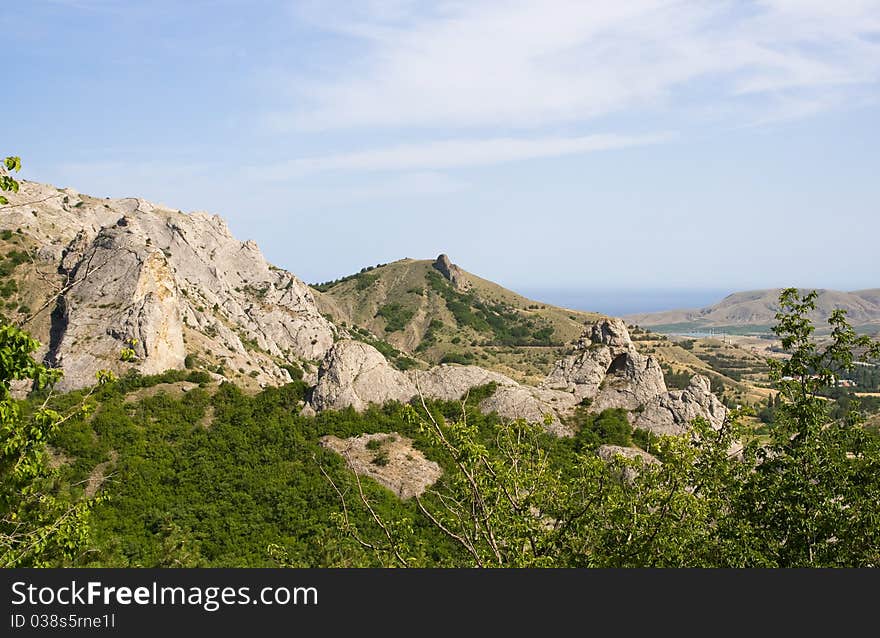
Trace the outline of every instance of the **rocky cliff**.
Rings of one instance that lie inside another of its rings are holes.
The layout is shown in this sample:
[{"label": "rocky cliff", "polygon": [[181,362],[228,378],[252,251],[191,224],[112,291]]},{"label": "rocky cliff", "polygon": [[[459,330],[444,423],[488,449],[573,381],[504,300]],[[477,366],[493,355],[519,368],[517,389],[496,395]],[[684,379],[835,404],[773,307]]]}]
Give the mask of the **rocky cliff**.
[{"label": "rocky cliff", "polygon": [[[32,308],[35,316],[27,327],[45,344],[42,355],[66,372],[60,389],[70,389],[93,384],[96,370],[109,369],[119,374],[133,368],[149,374],[195,362],[224,376],[252,384],[276,384],[291,380],[286,366],[321,359],[333,343],[335,328],[319,313],[310,289],[292,274],[268,263],[254,242],[234,239],[222,217],[199,212],[186,214],[136,199],[100,199],[32,182],[23,182],[20,191],[1,212],[0,227],[4,236],[33,251],[34,260],[27,266],[40,275],[35,281],[48,304],[44,309]],[[125,348],[133,350],[133,358],[123,362],[121,354]]]},{"label": "rocky cliff", "polygon": [[549,430],[558,435],[573,434],[566,420],[578,404],[587,404],[592,412],[599,412],[608,408],[620,408],[630,411],[633,426],[660,434],[680,434],[694,418],[704,417],[717,429],[723,422],[728,411],[711,392],[708,379],[696,375],[685,391],[667,391],[660,365],[655,358],[638,353],[624,324],[620,319],[607,318],[590,325],[576,345],[573,353],[556,362],[544,382],[538,387],[520,384],[503,375],[474,366],[442,365],[426,371],[401,371],[394,369],[376,349],[364,343],[346,340],[337,342],[320,365],[311,404],[313,410],[353,408],[361,410],[371,403],[382,403],[388,400],[408,401],[417,396],[447,400],[458,399],[471,388],[493,382],[497,387],[492,395],[481,402],[479,407],[485,412],[497,412],[500,416],[546,423]]},{"label": "rocky cliff", "polygon": [[470,288],[471,284],[467,277],[466,273],[460,268],[452,262],[446,254],[440,254],[437,259],[433,262],[432,267],[438,271],[457,289],[462,290],[466,290]]}]

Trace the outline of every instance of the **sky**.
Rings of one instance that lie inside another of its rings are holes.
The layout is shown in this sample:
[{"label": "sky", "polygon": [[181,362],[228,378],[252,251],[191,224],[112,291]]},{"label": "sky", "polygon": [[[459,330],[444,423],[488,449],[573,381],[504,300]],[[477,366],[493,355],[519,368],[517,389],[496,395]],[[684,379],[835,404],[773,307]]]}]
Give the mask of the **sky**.
[{"label": "sky", "polygon": [[603,1],[527,0],[505,2],[376,0],[318,2],[246,1],[29,0],[0,7],[5,55],[0,153],[22,156],[22,177],[103,197],[137,196],[181,210],[207,210],[224,216],[239,239],[256,239],[267,258],[312,283],[401,258],[432,258],[443,251],[466,270],[516,289],[556,291],[735,290],[788,286],[858,289],[880,287],[880,0]]}]

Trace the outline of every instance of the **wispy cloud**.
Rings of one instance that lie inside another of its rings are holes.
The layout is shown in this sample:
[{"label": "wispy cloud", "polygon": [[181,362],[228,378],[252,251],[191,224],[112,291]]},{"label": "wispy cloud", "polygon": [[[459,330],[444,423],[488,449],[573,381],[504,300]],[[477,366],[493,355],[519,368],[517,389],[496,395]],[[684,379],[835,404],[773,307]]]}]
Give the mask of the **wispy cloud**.
[{"label": "wispy cloud", "polygon": [[43,0],[50,5],[56,5],[67,8],[72,9],[93,12],[117,12],[126,8],[126,5],[131,6],[132,2],[122,2],[119,0]]},{"label": "wispy cloud", "polygon": [[299,206],[311,208],[318,206],[348,206],[361,205],[369,202],[408,199],[416,199],[423,200],[427,198],[450,195],[468,188],[468,183],[443,173],[430,171],[421,172],[403,172],[392,175],[376,175],[371,177],[366,184],[348,187],[344,189],[330,189],[315,187],[298,188],[292,192],[291,198],[296,200]]},{"label": "wispy cloud", "polygon": [[322,156],[295,159],[275,164],[249,167],[246,171],[248,177],[269,180],[286,180],[324,172],[427,171],[484,166],[533,159],[578,154],[659,143],[672,138],[670,132],[643,136],[595,135],[572,137],[461,139],[438,141]]},{"label": "wispy cloud", "polygon": [[319,12],[305,13],[326,29],[357,42],[356,54],[334,62],[320,79],[297,78],[298,96],[294,107],[270,117],[276,127],[291,130],[387,126],[392,127],[540,127],[556,123],[579,122],[598,116],[694,101],[693,82],[710,81],[712,89],[698,92],[705,106],[746,99],[756,120],[783,102],[793,115],[816,112],[832,102],[828,97],[876,85],[880,77],[880,0],[731,0],[708,3],[661,0],[597,1],[567,0],[521,0],[513,3],[482,0],[422,3],[398,1],[340,4],[332,22],[323,22]]}]

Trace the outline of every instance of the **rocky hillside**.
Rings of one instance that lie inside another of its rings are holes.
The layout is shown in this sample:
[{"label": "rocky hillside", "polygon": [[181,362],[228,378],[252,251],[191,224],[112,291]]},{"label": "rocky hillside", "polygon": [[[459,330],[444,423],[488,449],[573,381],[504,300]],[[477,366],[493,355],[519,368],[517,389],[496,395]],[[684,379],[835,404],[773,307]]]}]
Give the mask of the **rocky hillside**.
[{"label": "rocky hillside", "polygon": [[222,217],[205,213],[184,214],[136,198],[100,199],[38,183],[23,182],[20,190],[0,212],[0,248],[5,256],[0,287],[7,316],[22,324],[44,344],[42,354],[47,361],[64,369],[63,390],[93,384],[97,370],[108,369],[120,375],[133,368],[145,373],[188,367],[203,368],[246,385],[281,384],[322,358],[333,343],[336,330],[318,311],[311,289],[292,274],[268,263],[254,242],[235,240]]},{"label": "rocky hillside", "polygon": [[[781,289],[768,289],[731,294],[716,304],[700,309],[687,309],[625,316],[627,323],[656,329],[673,330],[696,330],[708,328],[725,328],[750,327],[767,331],[775,322],[775,315],[779,309],[778,300]],[[874,289],[850,292],[822,289],[818,293],[816,310],[810,318],[818,326],[824,326],[833,309],[847,310],[847,318],[851,324],[872,332],[880,330],[880,289]]]},{"label": "rocky hillside", "polygon": [[518,418],[544,423],[549,431],[560,436],[573,435],[570,418],[578,405],[597,413],[616,408],[627,410],[634,427],[659,434],[682,433],[697,416],[707,419],[715,427],[720,427],[727,414],[726,407],[711,393],[709,379],[699,375],[693,377],[685,389],[669,391],[659,361],[652,356],[639,353],[623,322],[618,319],[602,319],[587,328],[570,354],[556,361],[546,378],[537,386],[521,384],[503,375],[477,367],[445,364],[426,370],[396,371],[374,347],[344,338],[333,345],[319,368],[317,384],[312,393],[308,411],[351,408],[361,411],[371,404],[381,404],[391,400],[405,402],[419,397],[454,401],[475,387],[491,385],[491,392],[478,404],[482,411],[513,419]]},{"label": "rocky hillside", "polygon": [[407,259],[363,269],[360,273],[331,282],[315,285],[318,307],[340,324],[365,330],[410,356],[435,364],[446,362],[479,365],[497,370],[522,381],[539,382],[555,359],[581,334],[584,324],[600,318],[597,314],[570,310],[531,300],[468,272],[453,264],[446,255],[440,255],[435,261]]},{"label": "rocky hillside", "polygon": [[[452,263],[445,254],[434,260],[403,259],[395,262],[368,267],[356,274],[334,281],[313,285],[318,306],[356,338],[377,348],[400,370],[447,362],[476,365],[496,371],[518,382],[538,386],[557,360],[566,355],[583,334],[584,326],[601,318],[598,314],[570,310],[526,298],[471,273]],[[764,400],[766,380],[763,359],[734,345],[717,346],[722,350],[696,348],[686,349],[656,333],[636,330],[631,333],[640,351],[652,354],[678,390],[687,386],[684,376],[703,375],[732,403],[752,403]],[[743,360],[758,373],[748,376],[740,374],[747,368],[731,368]]]},{"label": "rocky hillside", "polygon": [[267,263],[254,242],[236,240],[220,217],[199,212],[187,214],[137,199],[100,199],[27,181],[0,216],[0,237],[4,250],[0,270],[4,310],[43,342],[43,359],[65,370],[61,390],[92,385],[99,370],[110,370],[120,376],[133,369],[147,374],[185,368],[202,369],[244,385],[280,385],[302,375],[312,387],[306,412],[366,407],[392,400],[404,402],[420,396],[455,401],[476,387],[491,388],[478,404],[484,412],[542,422],[556,435],[573,434],[571,416],[578,405],[596,412],[615,407],[629,411],[635,427],[658,432],[680,431],[697,415],[719,425],[726,413],[704,377],[695,377],[684,390],[669,391],[659,359],[639,351],[622,321],[536,303],[462,270],[442,255],[435,261],[402,260],[311,289],[292,274]]}]

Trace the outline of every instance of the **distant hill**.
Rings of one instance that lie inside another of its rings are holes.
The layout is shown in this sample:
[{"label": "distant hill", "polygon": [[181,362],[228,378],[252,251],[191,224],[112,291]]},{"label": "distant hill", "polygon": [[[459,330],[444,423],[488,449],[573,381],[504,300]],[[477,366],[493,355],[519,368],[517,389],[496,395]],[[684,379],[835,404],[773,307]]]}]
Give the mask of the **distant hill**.
[{"label": "distant hill", "polygon": [[[716,304],[698,309],[688,309],[629,315],[623,318],[630,324],[649,327],[655,330],[668,332],[711,328],[720,329],[753,329],[757,331],[768,331],[775,322],[775,315],[779,309],[778,300],[781,289],[761,290],[733,293]],[[849,292],[824,289],[818,289],[817,310],[810,316],[817,326],[824,325],[833,310],[838,308],[846,311],[849,322],[867,332],[880,332],[880,288]]]},{"label": "distant hill", "polygon": [[362,328],[402,351],[430,363],[448,362],[473,363],[500,370],[522,380],[542,378],[562,350],[582,334],[585,323],[595,321],[599,314],[566,309],[528,299],[499,285],[472,274],[453,264],[444,254],[434,260],[405,259],[364,269],[359,273],[335,281],[312,285],[319,310],[338,325]]}]

